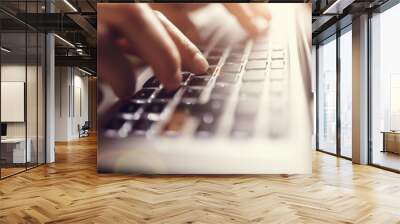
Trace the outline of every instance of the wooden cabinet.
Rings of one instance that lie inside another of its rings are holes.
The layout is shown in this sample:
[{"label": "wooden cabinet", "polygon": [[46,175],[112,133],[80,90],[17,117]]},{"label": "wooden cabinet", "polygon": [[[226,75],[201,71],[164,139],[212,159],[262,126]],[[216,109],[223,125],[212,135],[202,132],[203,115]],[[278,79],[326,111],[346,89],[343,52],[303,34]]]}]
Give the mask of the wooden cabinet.
[{"label": "wooden cabinet", "polygon": [[400,154],[400,132],[382,132],[383,134],[383,152],[390,152],[398,154]]}]

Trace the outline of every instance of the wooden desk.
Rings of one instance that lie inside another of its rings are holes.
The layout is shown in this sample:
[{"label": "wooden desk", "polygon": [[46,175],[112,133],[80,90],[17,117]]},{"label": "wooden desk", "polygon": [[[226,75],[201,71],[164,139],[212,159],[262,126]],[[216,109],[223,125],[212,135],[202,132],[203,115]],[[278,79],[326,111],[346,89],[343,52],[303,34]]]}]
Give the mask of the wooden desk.
[{"label": "wooden desk", "polygon": [[[4,138],[6,139],[1,139],[1,153],[2,159],[6,159],[6,163],[20,163],[31,162],[31,145],[32,143],[30,138],[24,139],[26,138]],[[25,152],[25,145],[27,145],[26,150]]]},{"label": "wooden desk", "polygon": [[395,132],[391,131],[385,131],[380,133],[383,133],[383,152],[390,152],[398,154],[400,154],[400,133],[399,131]]}]

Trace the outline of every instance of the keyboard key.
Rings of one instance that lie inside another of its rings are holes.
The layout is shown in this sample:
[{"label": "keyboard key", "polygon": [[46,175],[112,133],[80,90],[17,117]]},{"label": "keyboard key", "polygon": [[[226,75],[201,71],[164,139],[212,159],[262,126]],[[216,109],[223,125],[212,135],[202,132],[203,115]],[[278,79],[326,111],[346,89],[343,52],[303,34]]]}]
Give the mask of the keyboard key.
[{"label": "keyboard key", "polygon": [[194,76],[189,80],[188,85],[189,86],[206,86],[209,80],[209,78],[207,77],[198,76]]},{"label": "keyboard key", "polygon": [[217,78],[217,83],[235,83],[237,79],[235,78],[237,77],[236,74],[232,73],[224,73],[220,74]]},{"label": "keyboard key", "polygon": [[144,83],[143,88],[156,88],[160,86],[160,84],[159,80],[157,80],[154,76],[150,78]]},{"label": "keyboard key", "polygon": [[196,130],[196,136],[199,137],[210,137],[214,135],[216,130],[216,117],[211,113],[205,113],[200,116],[200,121],[199,125]]},{"label": "keyboard key", "polygon": [[119,112],[124,113],[136,113],[144,104],[132,102],[128,102],[124,104],[120,107]]},{"label": "keyboard key", "polygon": [[245,118],[253,117],[256,115],[258,107],[259,100],[256,98],[249,98],[245,97],[247,98],[240,98],[237,104],[235,112],[236,116],[247,117]]},{"label": "keyboard key", "polygon": [[268,52],[266,51],[262,51],[258,52],[251,52],[249,56],[249,60],[264,60],[268,59]]},{"label": "keyboard key", "polygon": [[127,137],[132,127],[132,123],[122,118],[114,117],[116,118],[112,118],[108,123],[105,128],[105,134],[111,137],[122,138]]},{"label": "keyboard key", "polygon": [[244,82],[241,87],[240,92],[241,94],[255,96],[255,95],[259,95],[263,92],[264,84],[265,83],[255,82]]},{"label": "keyboard key", "polygon": [[278,42],[276,42],[272,44],[272,51],[283,51],[284,49],[283,44]]},{"label": "keyboard key", "polygon": [[197,47],[200,51],[200,52],[204,54],[207,48],[205,45],[196,45]]},{"label": "keyboard key", "polygon": [[271,65],[271,69],[284,69],[284,60],[272,60]]},{"label": "keyboard key", "polygon": [[238,64],[243,62],[244,60],[244,59],[243,55],[239,54],[230,54],[226,60],[226,63],[234,63]]},{"label": "keyboard key", "polygon": [[204,108],[209,111],[211,111],[215,114],[220,114],[222,111],[225,105],[225,100],[220,99],[220,100],[215,99],[211,99],[210,101],[205,104],[204,103]]},{"label": "keyboard key", "polygon": [[151,113],[158,114],[162,113],[167,104],[166,102],[153,102],[149,104],[146,104],[145,108],[144,106],[144,112],[147,113]]},{"label": "keyboard key", "polygon": [[176,90],[172,90],[172,91],[164,89],[162,89],[157,93],[156,98],[157,99],[162,99],[167,100],[172,99],[179,90],[179,88]]},{"label": "keyboard key", "polygon": [[[222,38],[219,40],[218,41],[214,47],[214,50],[223,50],[227,48],[229,44],[227,40],[226,42],[226,38],[229,38],[227,37],[225,38]],[[228,35],[224,35],[224,37],[226,36]]]},{"label": "keyboard key", "polygon": [[242,65],[240,64],[231,63],[227,63],[223,65],[221,69],[222,72],[239,73],[240,73]]},{"label": "keyboard key", "polygon": [[285,74],[283,70],[279,70],[276,69],[272,70],[270,72],[270,79],[273,80],[282,80],[285,76]]},{"label": "keyboard key", "polygon": [[220,60],[220,58],[218,57],[208,57],[207,59],[208,63],[210,66],[214,66],[218,65],[218,64]]},{"label": "keyboard key", "polygon": [[237,138],[247,138],[252,136],[253,135],[254,125],[254,118],[247,118],[239,116],[235,116],[235,121],[232,127],[231,134],[232,137]]},{"label": "keyboard key", "polygon": [[142,118],[144,119],[140,119],[135,122],[134,121],[133,127],[132,129],[135,134],[143,134],[150,129],[154,121],[147,119],[146,119]]},{"label": "keyboard key", "polygon": [[186,72],[185,72],[180,75],[182,75],[182,79],[181,83],[185,83],[189,78],[191,74],[192,73]]},{"label": "keyboard key", "polygon": [[268,44],[264,42],[255,42],[252,49],[253,53],[255,51],[268,51]]},{"label": "keyboard key", "polygon": [[154,93],[155,89],[142,89],[140,90],[134,94],[133,99],[138,100],[146,100],[151,97],[152,94]]},{"label": "keyboard key", "polygon": [[272,59],[284,59],[284,51],[272,51],[271,56]]},{"label": "keyboard key", "polygon": [[261,37],[257,37],[254,41],[254,44],[261,44],[268,45],[269,41],[269,40],[268,36],[259,36]]},{"label": "keyboard key", "polygon": [[190,106],[191,108],[192,113],[195,114],[201,115],[207,113],[211,113],[215,116],[220,116],[224,108],[225,104],[225,100],[221,99],[212,99],[207,102],[208,103],[200,104],[194,104]]},{"label": "keyboard key", "polygon": [[263,70],[249,70],[248,72],[247,70],[243,77],[243,81],[245,82],[262,81],[265,79],[265,73],[267,73]]},{"label": "keyboard key", "polygon": [[213,50],[209,53],[207,57],[213,57],[220,58],[223,54],[223,50],[221,49],[215,49]]},{"label": "keyboard key", "polygon": [[200,89],[187,88],[183,94],[183,96],[181,97],[186,98],[198,98],[201,94],[202,90]]},{"label": "keyboard key", "polygon": [[117,131],[120,130],[127,121],[126,120],[122,118],[119,118],[115,117],[117,118],[112,118],[108,123],[105,128],[108,130],[113,130]]},{"label": "keyboard key", "polygon": [[233,45],[231,49],[231,53],[243,53],[246,47],[246,43],[241,43],[243,44],[237,44]]},{"label": "keyboard key", "polygon": [[225,99],[232,93],[233,87],[231,85],[227,84],[216,84],[212,90],[211,94],[211,98],[221,98]]},{"label": "keyboard key", "polygon": [[212,76],[215,72],[217,68],[216,66],[210,66],[206,72],[206,73],[199,75],[197,75],[201,77],[206,76]]},{"label": "keyboard key", "polygon": [[253,61],[248,61],[247,66],[246,64],[246,69],[249,70],[262,69],[266,69],[267,63],[267,61],[265,60],[255,60]]}]

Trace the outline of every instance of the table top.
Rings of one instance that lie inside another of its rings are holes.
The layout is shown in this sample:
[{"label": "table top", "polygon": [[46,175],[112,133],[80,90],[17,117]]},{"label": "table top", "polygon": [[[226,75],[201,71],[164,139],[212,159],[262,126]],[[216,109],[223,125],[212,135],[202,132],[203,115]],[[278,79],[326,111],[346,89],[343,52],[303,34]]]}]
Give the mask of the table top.
[{"label": "table top", "polygon": [[[17,143],[24,142],[25,140],[25,138],[5,138],[3,139],[2,137],[1,142],[2,143]],[[27,140],[28,141],[30,141],[29,137]]]},{"label": "table top", "polygon": [[381,131],[381,133],[385,133],[384,134],[386,133],[391,134],[400,134],[400,131]]}]

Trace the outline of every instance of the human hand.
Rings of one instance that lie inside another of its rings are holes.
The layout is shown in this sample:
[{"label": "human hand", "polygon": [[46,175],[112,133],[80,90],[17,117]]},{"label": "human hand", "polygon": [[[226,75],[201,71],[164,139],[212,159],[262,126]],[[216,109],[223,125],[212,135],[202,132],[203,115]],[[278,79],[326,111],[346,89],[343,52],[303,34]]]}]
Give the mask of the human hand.
[{"label": "human hand", "polygon": [[[223,5],[232,16],[234,16],[239,23],[251,36],[255,36],[267,30],[268,28],[268,23],[272,18],[269,10],[267,4],[263,3],[224,3]],[[180,3],[170,3],[166,4],[160,3],[150,3],[151,7],[156,10],[163,12],[181,31],[195,43],[201,43],[201,38],[196,27],[189,17],[189,13],[206,6],[210,3],[188,3],[184,4]]]},{"label": "human hand", "polygon": [[152,68],[156,77],[158,78],[165,88],[171,90],[175,89],[179,86],[181,79],[181,68],[196,74],[205,73],[208,68],[208,63],[196,46],[177,28],[161,13],[153,11],[146,3],[125,3],[121,4],[105,3],[98,3],[98,69],[102,80],[110,85],[119,98],[126,98],[130,97],[134,90],[135,84],[135,78],[133,74],[133,65],[126,55],[131,54],[135,55],[147,62]]}]

